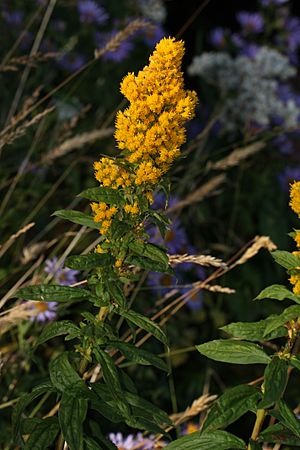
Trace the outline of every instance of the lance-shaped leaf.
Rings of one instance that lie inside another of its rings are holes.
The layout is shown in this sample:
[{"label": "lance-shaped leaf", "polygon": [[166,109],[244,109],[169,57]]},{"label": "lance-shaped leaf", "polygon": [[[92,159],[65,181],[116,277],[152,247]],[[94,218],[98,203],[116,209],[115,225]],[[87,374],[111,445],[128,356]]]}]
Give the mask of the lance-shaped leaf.
[{"label": "lance-shaped leaf", "polygon": [[136,325],[150,333],[155,337],[166,345],[168,345],[167,338],[166,336],[160,327],[154,322],[150,319],[134,311],[130,310],[127,311],[123,309],[119,308],[119,309],[115,311],[120,315],[126,319],[127,319]]},{"label": "lance-shaped leaf", "polygon": [[63,303],[70,302],[76,302],[81,301],[90,297],[91,295],[90,291],[85,289],[67,286],[53,285],[36,285],[34,286],[26,287],[19,290],[15,295],[16,296],[24,299],[36,301],[51,302],[59,302]]},{"label": "lance-shaped leaf", "polygon": [[105,187],[97,187],[93,188],[90,188],[84,191],[79,194],[80,197],[85,198],[89,200],[98,202],[102,202],[119,206],[122,206],[125,202],[124,203],[124,198],[121,194],[121,193],[114,189]]},{"label": "lance-shaped leaf", "polygon": [[266,326],[264,336],[266,336],[274,330],[288,322],[293,319],[297,318],[300,314],[300,305],[294,305],[285,309],[282,314],[273,317]]},{"label": "lance-shaped leaf", "polygon": [[295,356],[293,355],[290,360],[290,365],[298,370],[300,370],[300,360],[299,356]]},{"label": "lance-shaped leaf", "polygon": [[235,337],[240,339],[244,339],[250,341],[258,341],[269,340],[284,336],[286,336],[288,331],[285,327],[280,327],[270,333],[266,336],[264,336],[265,330],[267,325],[273,318],[278,316],[273,315],[266,319],[256,322],[239,322],[228,324],[220,329]]},{"label": "lance-shaped leaf", "polygon": [[99,267],[108,266],[112,261],[112,257],[107,254],[103,254],[93,253],[87,255],[69,256],[65,261],[65,265],[70,268],[76,270],[90,270]]},{"label": "lance-shaped leaf", "polygon": [[299,438],[300,438],[300,421],[298,420],[293,412],[283,400],[278,401],[278,410],[279,411],[275,410],[272,411],[272,415],[276,417],[281,423],[282,424],[291,431]]},{"label": "lance-shaped leaf", "polygon": [[58,336],[63,335],[70,335],[74,338],[80,335],[80,329],[71,321],[65,320],[56,322],[52,322],[45,326],[40,335],[37,339],[35,343],[34,348],[51,339]]},{"label": "lance-shaped leaf", "polygon": [[50,374],[50,378],[54,386],[58,391],[62,392],[66,392],[70,394],[72,391],[75,397],[79,391],[85,392],[89,392],[87,387],[84,382],[76,371],[70,363],[67,351],[66,353],[61,354],[51,361],[49,367]]},{"label": "lance-shaped leaf", "polygon": [[55,388],[53,386],[50,382],[45,382],[37,386],[29,393],[22,396],[16,405],[13,410],[12,419],[12,425],[13,439],[16,439],[18,435],[20,430],[21,420],[22,415],[25,409],[30,403],[43,394],[50,392],[55,392]]},{"label": "lance-shaped leaf", "polygon": [[225,428],[247,412],[256,408],[256,405],[261,396],[260,392],[252,386],[244,385],[240,385],[227,390],[226,390],[224,394],[215,401],[207,416],[202,429],[205,431],[215,430],[219,428]]},{"label": "lance-shaped leaf", "polygon": [[94,352],[96,359],[100,363],[103,374],[104,381],[110,392],[111,397],[115,399],[117,407],[120,411],[123,416],[123,418],[130,415],[131,413],[128,403],[124,399],[124,395],[119,376],[118,371],[112,358],[104,351],[98,348],[94,348]]},{"label": "lance-shaped leaf", "polygon": [[280,285],[276,284],[267,287],[260,292],[260,294],[254,299],[257,300],[268,298],[275,299],[281,301],[285,299],[290,299],[294,301],[296,303],[300,304],[300,296],[296,295],[285,287],[285,286]]},{"label": "lance-shaped leaf", "polygon": [[117,349],[129,360],[142,365],[151,365],[155,366],[161,370],[168,371],[167,366],[162,359],[145,350],[138,348],[131,344],[123,342],[110,342],[110,346]]},{"label": "lance-shaped leaf", "polygon": [[300,267],[300,258],[297,256],[287,251],[277,250],[272,252],[271,253],[271,254],[274,259],[278,264],[287,269],[294,269],[298,267]]},{"label": "lance-shaped leaf", "polygon": [[24,448],[24,450],[44,450],[50,446],[55,439],[59,431],[59,425],[58,421],[56,417],[48,417],[50,418],[40,419],[35,418],[29,419],[32,424],[27,423],[27,427],[30,428],[29,437],[26,441]]},{"label": "lance-shaped leaf", "polygon": [[274,443],[274,444],[279,443],[283,445],[296,446],[300,446],[300,438],[293,433],[286,427],[280,423],[277,423],[269,427],[264,430],[259,434],[258,439],[259,442],[263,442]]},{"label": "lance-shaped leaf", "polygon": [[248,342],[233,340],[216,340],[200,345],[196,346],[197,350],[202,354],[214,360],[219,361],[238,364],[257,364],[255,363],[267,364],[270,362],[270,358],[258,345]]},{"label": "lance-shaped leaf", "polygon": [[147,270],[156,272],[167,273],[173,274],[174,272],[172,268],[171,267],[167,267],[165,263],[161,263],[157,261],[154,261],[148,258],[136,255],[128,255],[125,260],[125,263],[129,265],[133,265],[141,268]]},{"label": "lance-shaped leaf", "polygon": [[51,214],[61,218],[72,222],[73,223],[88,227],[90,228],[99,229],[99,223],[94,222],[93,216],[84,213],[80,211],[70,210],[58,210]]},{"label": "lance-shaped leaf", "polygon": [[165,447],[166,450],[216,450],[241,449],[246,450],[246,445],[243,440],[225,431],[218,431],[203,433],[199,432],[195,432],[183,437],[176,440],[170,444]]},{"label": "lance-shaped leaf", "polygon": [[149,401],[145,400],[137,395],[129,392],[125,392],[125,398],[128,402],[131,405],[142,410],[147,411],[153,421],[159,425],[171,425],[172,423],[168,415],[162,410],[151,403]]},{"label": "lance-shaped leaf", "polygon": [[163,249],[156,245],[148,243],[146,243],[140,240],[134,240],[129,243],[129,248],[132,252],[137,254],[138,255],[148,258],[151,260],[156,261],[162,265],[167,269],[169,265],[169,261],[168,257],[166,253]]},{"label": "lance-shaped leaf", "polygon": [[88,403],[86,399],[74,397],[67,394],[68,393],[63,393],[60,404],[58,415],[59,421],[63,436],[70,448],[70,450],[83,450],[83,423],[86,417],[87,411],[87,405]]},{"label": "lance-shaped leaf", "polygon": [[286,360],[282,359],[275,355],[267,366],[265,370],[264,377],[264,392],[262,401],[259,405],[259,409],[265,409],[269,407],[279,400],[282,396],[285,390],[287,384],[288,378],[288,363]]}]

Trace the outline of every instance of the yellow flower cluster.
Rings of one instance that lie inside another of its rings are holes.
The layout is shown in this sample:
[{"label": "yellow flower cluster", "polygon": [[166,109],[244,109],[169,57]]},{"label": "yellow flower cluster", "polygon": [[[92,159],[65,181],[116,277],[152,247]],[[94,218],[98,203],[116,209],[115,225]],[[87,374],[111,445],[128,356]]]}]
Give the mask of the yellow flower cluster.
[{"label": "yellow flower cluster", "polygon": [[106,203],[102,202],[98,203],[93,202],[90,206],[95,215],[94,216],[94,221],[97,222],[101,222],[100,234],[106,234],[111,225],[112,221],[112,217],[116,214],[118,210],[115,206],[109,207]]},{"label": "yellow flower cluster", "polygon": [[130,176],[128,172],[123,168],[119,167],[113,160],[109,158],[103,157],[98,161],[94,163],[95,177],[103,187],[110,187],[114,189],[118,189],[120,187],[124,188],[131,185]]},{"label": "yellow flower cluster", "polygon": [[[300,217],[300,182],[295,182],[291,184],[290,193],[290,205],[293,211]],[[293,291],[296,295],[300,295],[300,266],[299,269],[299,273],[292,274],[289,280],[293,287]],[[293,252],[294,256],[300,257],[300,231],[296,231],[295,234],[294,239],[297,246],[298,250]]]},{"label": "yellow flower cluster", "polygon": [[290,205],[292,210],[300,217],[300,181],[296,181],[298,182],[294,182],[291,186],[290,193]]},{"label": "yellow flower cluster", "polygon": [[137,214],[139,213],[139,208],[136,202],[135,201],[133,205],[127,204],[124,206],[124,211],[127,213],[134,214],[132,215]]},{"label": "yellow flower cluster", "polygon": [[148,65],[136,76],[131,72],[124,78],[121,84],[121,92],[130,102],[130,106],[117,114],[115,136],[120,150],[126,150],[125,160],[134,165],[135,173],[134,181],[136,185],[147,184],[154,185],[169,168],[171,164],[178,156],[180,152],[180,147],[185,141],[185,134],[184,123],[193,117],[196,100],[196,93],[184,90],[183,75],[180,69],[182,59],[184,52],[184,45],[182,41],[177,41],[173,38],[164,38],[157,45]]}]

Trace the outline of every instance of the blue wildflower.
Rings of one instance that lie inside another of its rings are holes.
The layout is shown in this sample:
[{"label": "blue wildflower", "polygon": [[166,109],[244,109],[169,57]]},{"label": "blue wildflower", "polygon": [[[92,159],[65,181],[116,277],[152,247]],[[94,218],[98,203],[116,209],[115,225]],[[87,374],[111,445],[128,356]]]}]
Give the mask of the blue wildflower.
[{"label": "blue wildflower", "polygon": [[107,13],[103,7],[98,5],[92,0],[78,0],[78,6],[79,18],[82,23],[91,24],[96,23],[94,24],[102,25],[106,23],[109,17]]},{"label": "blue wildflower", "polygon": [[225,37],[225,32],[224,28],[220,27],[217,27],[211,31],[210,36],[210,43],[217,48],[223,48],[226,42]]},{"label": "blue wildflower", "polygon": [[85,63],[85,57],[81,54],[76,53],[72,52],[74,53],[67,53],[62,56],[59,60],[59,63],[61,67],[70,72],[74,72],[81,68]]},{"label": "blue wildflower", "polygon": [[68,268],[67,267],[63,268],[62,264],[58,265],[58,259],[59,258],[55,257],[54,258],[46,260],[45,265],[44,271],[48,274],[52,276],[55,282],[60,285],[64,285],[66,286],[74,284],[77,280],[76,277],[79,273],[79,271]]},{"label": "blue wildflower", "polygon": [[264,20],[260,13],[253,13],[245,11],[240,11],[242,12],[237,13],[237,19],[242,28],[243,28],[244,32],[249,33],[260,33],[263,31],[264,25]]},{"label": "blue wildflower", "polygon": [[282,191],[286,192],[288,195],[290,187],[290,183],[294,182],[295,181],[300,181],[300,167],[287,167],[279,174],[278,178]]},{"label": "blue wildflower", "polygon": [[[131,40],[132,36],[130,38],[126,39],[121,42],[119,46],[114,49],[109,51],[104,54],[103,59],[110,61],[116,62],[120,62],[127,58],[132,51],[134,46]],[[96,44],[98,48],[103,48],[120,30],[115,29],[110,32],[95,32],[95,38]]]}]

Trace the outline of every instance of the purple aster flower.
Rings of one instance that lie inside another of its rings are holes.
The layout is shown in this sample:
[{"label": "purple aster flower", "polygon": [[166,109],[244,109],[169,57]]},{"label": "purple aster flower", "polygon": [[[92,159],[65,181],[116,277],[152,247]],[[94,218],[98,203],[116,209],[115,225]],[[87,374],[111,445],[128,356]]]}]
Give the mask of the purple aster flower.
[{"label": "purple aster flower", "polygon": [[296,64],[298,60],[298,58],[297,51],[300,45],[300,20],[296,17],[288,17],[285,23],[285,26],[287,34],[288,46],[288,54],[290,58],[291,61]]},{"label": "purple aster flower", "polygon": [[243,47],[245,45],[245,41],[244,40],[241,36],[241,35],[237,33],[233,33],[235,34],[232,34],[231,39],[234,45],[239,48]]},{"label": "purple aster flower", "polygon": [[260,47],[253,43],[249,44],[245,44],[240,50],[240,54],[248,57],[252,59],[253,58],[255,58],[260,49]]},{"label": "purple aster flower", "polygon": [[272,6],[279,6],[284,4],[288,2],[290,0],[260,0],[261,5],[265,7]]},{"label": "purple aster flower", "polygon": [[[188,300],[186,304],[190,310],[195,311],[195,312],[201,310],[203,306],[203,295],[202,290],[200,290],[194,293],[192,292],[187,296]],[[180,294],[185,294],[190,292],[191,291],[191,287],[185,287],[180,289]]]},{"label": "purple aster flower", "polygon": [[[130,54],[134,47],[133,43],[131,41],[132,36],[126,40],[122,41],[120,45],[116,49],[109,51],[104,54],[103,59],[110,61],[116,62],[120,62],[124,60]],[[116,29],[109,32],[96,32],[94,35],[97,47],[101,49],[120,31]]]},{"label": "purple aster flower", "polygon": [[153,24],[154,26],[152,29],[148,30],[143,30],[143,37],[146,44],[151,48],[155,46],[157,42],[159,42],[162,38],[166,36],[166,33],[163,27],[159,24]]},{"label": "purple aster flower", "polygon": [[217,27],[211,31],[209,40],[212,45],[218,48],[220,48],[224,47],[226,42],[225,37],[225,32],[224,28],[220,27]]},{"label": "purple aster flower", "polygon": [[237,19],[239,23],[245,32],[250,33],[261,33],[263,30],[264,24],[264,20],[260,13],[251,13],[246,11],[242,11],[238,13],[237,14]]},{"label": "purple aster flower", "polygon": [[26,30],[25,30],[21,32],[20,47],[23,50],[28,50],[32,44],[34,39],[34,37],[32,33]]},{"label": "purple aster flower", "polygon": [[62,265],[58,265],[58,259],[59,258],[55,257],[54,258],[46,260],[44,270],[47,274],[52,275],[53,278],[57,284],[62,285],[68,286],[77,282],[76,276],[78,275],[79,271],[67,268],[67,267],[63,268]]},{"label": "purple aster flower", "polygon": [[154,443],[155,436],[151,435],[148,437],[144,437],[142,433],[138,433],[135,435],[131,434],[124,437],[122,433],[118,432],[119,433],[110,433],[108,437],[120,450],[134,450],[135,448],[141,450],[154,450],[154,448],[162,448],[167,443],[162,441]]},{"label": "purple aster flower", "polygon": [[92,0],[79,0],[78,3],[79,18],[82,23],[90,24],[95,23],[99,25],[104,25],[107,21],[109,16],[103,7],[98,5]]},{"label": "purple aster flower", "polygon": [[2,15],[7,24],[13,26],[17,27],[21,26],[21,25],[23,21],[23,17],[24,15],[22,11],[15,10],[17,11],[3,11]]},{"label": "purple aster flower", "polygon": [[61,67],[70,72],[74,72],[81,68],[85,63],[85,58],[83,55],[75,53],[66,53],[59,59],[59,63]]},{"label": "purple aster flower", "polygon": [[282,191],[289,193],[290,183],[294,182],[295,181],[300,181],[300,167],[287,167],[279,174],[278,178]]},{"label": "purple aster flower", "polygon": [[55,320],[57,316],[57,311],[56,313],[58,303],[56,302],[34,302],[32,308],[39,311],[38,312],[37,314],[31,317],[31,320],[34,321],[40,322],[42,323],[48,321]]},{"label": "purple aster flower", "polygon": [[286,135],[282,135],[273,139],[273,143],[278,147],[281,153],[286,154],[292,154],[294,150],[294,147],[292,142]]}]

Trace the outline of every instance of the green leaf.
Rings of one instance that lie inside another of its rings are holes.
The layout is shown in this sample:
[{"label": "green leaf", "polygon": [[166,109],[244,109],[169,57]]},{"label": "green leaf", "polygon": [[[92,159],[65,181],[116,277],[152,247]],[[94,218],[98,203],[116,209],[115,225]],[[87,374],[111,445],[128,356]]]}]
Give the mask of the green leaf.
[{"label": "green leaf", "polygon": [[100,400],[97,395],[97,398],[93,398],[91,402],[91,408],[99,412],[100,414],[111,422],[115,423],[119,423],[123,421],[123,415],[119,412],[117,407],[114,402],[107,403],[101,399],[102,400]]},{"label": "green leaf", "polygon": [[125,260],[125,263],[129,265],[133,265],[141,268],[146,270],[165,273],[165,272],[169,273],[173,273],[173,269],[170,267],[166,267],[166,265],[150,259],[143,256],[143,257],[136,255],[128,255]]},{"label": "green leaf", "polygon": [[73,395],[77,396],[78,390],[84,391],[88,389],[84,382],[79,375],[72,366],[69,361],[67,351],[66,353],[61,354],[51,361],[49,365],[50,377],[53,384],[58,391],[71,393],[72,389],[75,391]]},{"label": "green leaf", "polygon": [[145,350],[138,348],[131,344],[122,342],[110,342],[109,345],[121,351],[126,358],[138,364],[145,365],[151,365],[155,366],[164,371],[169,371],[166,365],[162,359]]},{"label": "green leaf", "polygon": [[122,389],[118,372],[114,362],[110,355],[103,350],[94,348],[94,353],[97,361],[100,363],[103,375],[104,380],[109,390],[111,395],[116,401],[117,408],[118,408],[123,416],[123,418],[130,415],[131,413],[128,403],[124,399],[124,393]]},{"label": "green leaf", "polygon": [[106,282],[106,287],[110,295],[112,300],[120,306],[120,307],[125,308],[127,303],[127,300],[123,291],[123,288],[117,280],[115,281],[108,280],[107,284]]},{"label": "green leaf", "polygon": [[142,242],[144,241],[138,240],[134,240],[129,243],[129,248],[132,252],[137,254],[138,255],[148,258],[151,260],[158,262],[164,267],[167,269],[169,265],[169,259],[165,251],[158,246],[153,244]]},{"label": "green leaf", "polygon": [[59,431],[59,426],[58,421],[56,417],[51,417],[43,419],[29,419],[32,420],[30,435],[24,446],[24,450],[44,450],[50,446],[55,439]]},{"label": "green leaf", "polygon": [[288,322],[293,319],[297,318],[300,314],[300,305],[294,305],[285,309],[282,314],[278,315],[274,315],[274,317],[269,322],[266,326],[264,336],[268,335],[270,333],[274,330]]},{"label": "green leaf", "polygon": [[281,398],[285,390],[287,384],[288,378],[288,363],[286,360],[282,359],[275,355],[267,366],[264,373],[264,392],[262,402],[258,405],[259,409],[265,409],[271,406]]},{"label": "green leaf", "polygon": [[65,261],[65,266],[75,270],[89,270],[100,267],[106,266],[110,264],[112,260],[111,256],[107,254],[92,253],[87,255],[69,256]]},{"label": "green leaf", "polygon": [[49,382],[45,382],[35,387],[31,392],[26,394],[22,396],[16,405],[13,410],[12,417],[12,429],[13,439],[15,440],[19,434],[21,422],[21,418],[23,413],[25,409],[30,403],[43,394],[50,392],[55,392],[53,385]]},{"label": "green leaf", "polygon": [[53,215],[80,225],[90,227],[88,228],[98,229],[100,228],[99,223],[96,223],[91,215],[80,212],[82,211],[68,210],[57,210],[59,211],[55,211],[52,215]]},{"label": "green leaf", "polygon": [[219,361],[238,364],[257,364],[255,363],[267,364],[270,362],[270,358],[258,345],[248,342],[233,340],[216,340],[200,345],[196,346],[197,350],[202,354],[214,360]]},{"label": "green leaf", "polygon": [[114,189],[110,188],[98,187],[94,187],[96,188],[90,188],[84,191],[79,194],[80,197],[85,198],[89,200],[98,202],[102,202],[119,206],[121,206],[125,203],[123,197],[120,192]]},{"label": "green leaf", "polygon": [[300,296],[298,296],[293,293],[284,286],[275,284],[268,287],[262,290],[259,295],[254,299],[257,300],[268,298],[275,299],[281,301],[285,299],[290,299],[294,301],[296,303],[300,304]]},{"label": "green leaf", "polygon": [[68,395],[67,393],[63,393],[60,404],[58,415],[59,421],[63,436],[69,446],[71,450],[83,450],[83,423],[86,417],[87,411],[87,400],[82,398],[77,398],[73,396]]},{"label": "green leaf", "polygon": [[278,328],[266,336],[264,336],[265,330],[268,323],[276,316],[273,315],[266,319],[256,322],[240,322],[232,323],[221,328],[220,329],[233,336],[237,338],[252,341],[258,341],[269,340],[273,339],[287,335],[287,328],[283,327]]},{"label": "green leaf", "polygon": [[118,450],[116,446],[110,441],[107,439],[106,438],[104,443],[104,441],[101,441],[101,447],[100,447],[98,442],[94,439],[90,437],[86,438],[85,437],[84,441],[86,445],[86,450]]},{"label": "green leaf", "polygon": [[167,338],[165,334],[159,326],[154,322],[150,319],[132,310],[127,311],[123,309],[119,308],[116,312],[123,317],[127,319],[136,325],[150,333],[157,339],[162,342],[166,345],[168,345]]},{"label": "green leaf", "polygon": [[226,390],[224,394],[215,401],[207,416],[203,426],[203,431],[208,431],[215,430],[219,428],[225,428],[247,412],[256,408],[256,405],[261,396],[261,395],[254,387],[246,385],[240,385],[227,390]]},{"label": "green leaf", "polygon": [[166,450],[214,450],[241,449],[245,450],[246,444],[242,440],[228,432],[224,431],[216,431],[212,432],[203,433],[199,432],[195,432],[183,437],[176,440],[170,444],[165,447]]},{"label": "green leaf", "polygon": [[256,441],[254,441],[250,439],[249,443],[250,447],[250,450],[261,450],[262,448],[260,444]]},{"label": "green leaf", "polygon": [[66,334],[71,334],[74,338],[80,334],[80,329],[71,321],[65,320],[61,320],[63,321],[49,323],[42,331],[40,335],[37,339],[35,343],[34,348],[51,339],[58,336]]},{"label": "green leaf", "polygon": [[272,411],[272,415],[273,415],[286,427],[293,432],[296,436],[300,438],[300,421],[298,420],[293,412],[282,399],[278,403],[279,408],[277,409],[280,411]]},{"label": "green leaf", "polygon": [[283,445],[300,446],[300,438],[296,436],[290,430],[280,423],[276,423],[263,431],[259,434],[258,439],[259,442],[278,443]]},{"label": "green leaf", "polygon": [[142,398],[135,394],[129,392],[125,392],[125,398],[127,402],[131,405],[147,412],[150,416],[150,417],[156,424],[161,425],[171,425],[172,423],[169,417],[165,412],[148,401]]},{"label": "green leaf", "polygon": [[[99,426],[99,422],[89,419],[88,424],[91,431],[92,432],[88,434],[91,434],[97,441],[101,443],[100,447],[98,443],[98,447],[94,450],[117,450],[117,447],[105,436],[103,434]],[[92,438],[87,438],[90,439]]]},{"label": "green leaf", "polygon": [[87,298],[91,296],[90,291],[80,288],[66,286],[54,285],[36,285],[20,289],[15,295],[16,296],[24,299],[37,301],[50,302],[77,302]]},{"label": "green leaf", "polygon": [[287,269],[294,269],[298,267],[300,267],[300,258],[297,256],[287,251],[277,250],[272,252],[271,253],[271,254],[274,259],[278,264]]},{"label": "green leaf", "polygon": [[300,358],[297,356],[292,356],[289,362],[290,362],[291,366],[292,366],[297,369],[300,370]]}]

